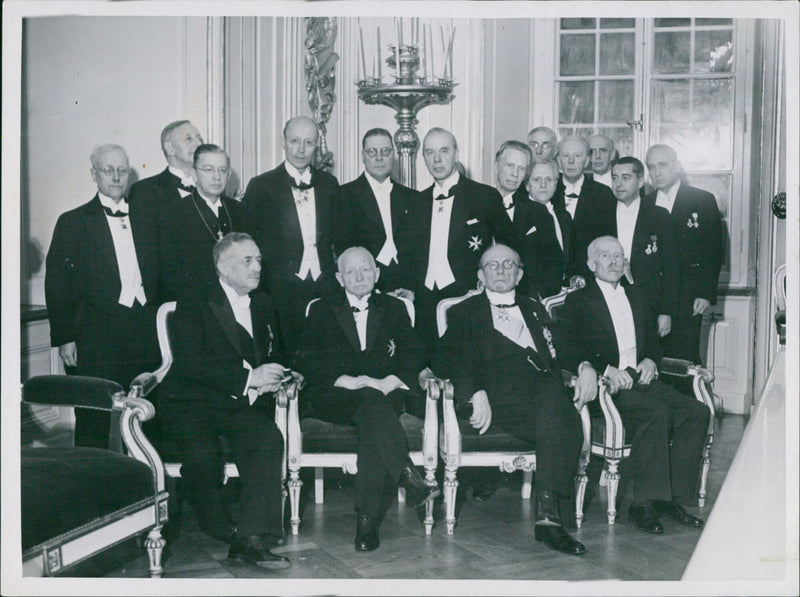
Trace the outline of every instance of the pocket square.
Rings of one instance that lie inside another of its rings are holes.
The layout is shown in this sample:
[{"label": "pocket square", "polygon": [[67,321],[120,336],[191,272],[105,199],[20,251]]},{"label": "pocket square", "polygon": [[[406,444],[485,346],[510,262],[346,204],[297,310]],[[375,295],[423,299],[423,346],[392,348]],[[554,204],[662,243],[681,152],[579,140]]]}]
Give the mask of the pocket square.
[{"label": "pocket square", "polygon": [[468,225],[472,225],[478,222],[479,220],[478,218],[474,218],[469,220],[465,223]]},{"label": "pocket square", "polygon": [[531,234],[537,230],[536,226],[532,226],[526,233],[526,236]]}]

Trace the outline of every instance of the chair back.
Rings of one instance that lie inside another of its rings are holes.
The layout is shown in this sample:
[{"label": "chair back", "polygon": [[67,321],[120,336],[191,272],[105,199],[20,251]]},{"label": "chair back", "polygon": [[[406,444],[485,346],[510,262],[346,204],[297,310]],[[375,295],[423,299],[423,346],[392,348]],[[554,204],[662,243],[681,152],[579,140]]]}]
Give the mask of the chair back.
[{"label": "chair back", "polygon": [[439,337],[443,336],[447,329],[447,311],[453,306],[471,297],[481,293],[483,289],[470,289],[466,294],[459,296],[447,298],[444,299],[439,302],[436,309],[436,317],[437,329]]},{"label": "chair back", "polygon": [[773,288],[776,306],[776,311],[785,311],[786,307],[786,288],[787,268],[786,264],[781,264],[775,271],[773,279]]},{"label": "chair back", "polygon": [[153,374],[159,383],[163,380],[170,368],[173,361],[173,357],[170,340],[171,330],[170,326],[174,321],[174,314],[176,306],[176,301],[171,301],[163,304],[159,307],[156,318],[157,335],[162,359],[161,365]]},{"label": "chair back", "polygon": [[565,302],[567,295],[581,288],[585,287],[586,283],[583,277],[576,275],[571,278],[569,286],[563,287],[559,293],[542,299],[541,303],[545,308],[552,319],[556,321],[559,319],[558,314]]}]

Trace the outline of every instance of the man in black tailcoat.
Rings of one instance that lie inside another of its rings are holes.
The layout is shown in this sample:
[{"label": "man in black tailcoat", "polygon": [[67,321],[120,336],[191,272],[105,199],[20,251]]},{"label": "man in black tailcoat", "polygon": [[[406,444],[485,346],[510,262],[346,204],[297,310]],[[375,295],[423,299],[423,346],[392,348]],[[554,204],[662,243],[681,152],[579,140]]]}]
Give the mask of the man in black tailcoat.
[{"label": "man in black tailcoat", "polygon": [[286,160],[276,168],[251,179],[247,187],[243,201],[245,220],[261,250],[267,274],[262,277],[262,288],[268,291],[274,300],[281,338],[287,350],[294,349],[302,329],[306,305],[309,301],[335,289],[333,250],[334,223],[340,191],[338,181],[331,175],[312,166],[318,137],[316,122],[306,117],[296,117],[288,121],[283,130],[283,146]]},{"label": "man in black tailcoat", "polygon": [[648,150],[645,161],[653,184],[657,189],[645,197],[644,202],[662,207],[670,213],[678,255],[680,281],[676,311],[671,333],[664,338],[664,349],[667,356],[689,360],[696,363],[702,362],[699,352],[702,317],[716,301],[718,282],[724,255],[724,241],[721,215],[714,195],[703,190],[690,186],[681,180],[681,166],[673,149],[666,145],[654,145]]},{"label": "man in black tailcoat", "polygon": [[703,526],[703,521],[686,511],[682,505],[696,504],[701,458],[710,412],[704,404],[658,381],[657,365],[660,361],[661,350],[656,328],[654,309],[646,292],[636,285],[626,288],[621,283],[625,260],[623,248],[615,238],[606,236],[594,240],[589,247],[589,268],[594,274],[585,287],[568,295],[559,317],[560,336],[563,340],[562,363],[571,370],[586,362],[607,379],[614,403],[619,411],[631,446],[630,456],[625,463],[630,471],[633,488],[633,500],[629,510],[630,518],[638,528],[651,533],[663,533],[660,515],[668,515],[683,525],[698,528]]},{"label": "man in black tailcoat", "polygon": [[[165,424],[181,452],[183,486],[201,527],[209,535],[231,544],[228,557],[255,566],[272,569],[289,567],[288,558],[269,552],[269,547],[282,542],[282,474],[284,441],[269,409],[269,397],[292,372],[283,366],[270,298],[257,289],[261,273],[261,254],[249,234],[233,232],[217,242],[208,259],[214,263],[219,277],[201,291],[189,290],[179,299],[174,315],[172,342],[174,362],[161,387],[161,400]],[[233,521],[222,494],[224,460],[218,437],[225,437],[242,482],[238,520]]]},{"label": "man in black tailcoat", "polygon": [[[97,186],[97,194],[87,203],[63,214],[58,219],[46,260],[45,293],[50,325],[51,345],[57,348],[66,368],[74,367],[77,374],[111,379],[126,387],[137,374],[157,366],[159,354],[155,330],[155,315],[159,302],[158,266],[155,231],[151,220],[144,215],[141,206],[125,200],[130,169],[128,158],[123,148],[117,145],[108,144],[95,147],[91,155],[91,175]],[[76,408],[75,445],[108,448],[110,417],[108,412]]]},{"label": "man in black tailcoat", "polygon": [[380,273],[370,252],[361,247],[351,247],[339,256],[336,278],[344,290],[311,304],[298,355],[298,366],[308,382],[300,398],[309,402],[315,417],[334,423],[349,423],[355,426],[358,441],[355,508],[357,513],[356,550],[369,551],[379,547],[379,525],[400,483],[405,486],[409,500],[417,508],[439,495],[439,489],[427,485],[409,458],[406,436],[398,419],[418,382],[418,376],[426,361],[425,350],[413,329],[405,306],[400,299],[374,291]]}]

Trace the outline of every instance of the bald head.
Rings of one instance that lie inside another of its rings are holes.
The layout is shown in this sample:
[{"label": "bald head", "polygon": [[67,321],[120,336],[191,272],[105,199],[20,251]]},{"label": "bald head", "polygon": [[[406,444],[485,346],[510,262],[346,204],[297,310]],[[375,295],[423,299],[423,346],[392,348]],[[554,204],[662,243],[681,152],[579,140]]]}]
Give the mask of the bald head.
[{"label": "bald head", "polygon": [[507,245],[496,244],[489,247],[481,256],[480,267],[477,274],[479,279],[489,291],[500,293],[508,293],[515,289],[523,275],[522,267],[519,254]]},{"label": "bald head", "polygon": [[527,141],[533,153],[533,160],[538,161],[555,158],[557,145],[557,138],[555,132],[547,127],[542,126],[532,129],[528,134]]},{"label": "bald head", "polygon": [[371,292],[378,280],[380,272],[371,253],[363,247],[353,247],[344,251],[337,260],[338,271],[335,278],[345,290],[359,299]]},{"label": "bald head", "polygon": [[560,142],[558,152],[558,162],[561,168],[564,180],[570,183],[575,183],[582,175],[589,162],[589,145],[586,139],[574,135],[565,138]]},{"label": "bald head", "polygon": [[610,137],[603,135],[594,135],[589,139],[588,144],[590,152],[591,164],[592,171],[598,175],[604,174],[609,170],[611,161],[614,159],[615,153],[614,141]]},{"label": "bald head", "polygon": [[681,166],[678,160],[676,152],[669,145],[658,144],[650,147],[647,152],[645,161],[650,177],[652,184],[661,191],[666,192],[679,180],[681,172]]},{"label": "bald head", "polygon": [[594,239],[589,245],[587,251],[588,257],[587,264],[589,268],[597,278],[616,286],[623,275],[625,258],[623,248],[617,239],[612,236],[604,236]]},{"label": "bald head", "polygon": [[313,162],[318,136],[318,129],[316,123],[310,118],[303,116],[290,119],[284,127],[283,140],[283,147],[287,161],[301,172],[305,171]]},{"label": "bald head", "polygon": [[430,173],[437,182],[447,179],[455,170],[458,157],[458,151],[456,139],[451,132],[439,127],[434,127],[428,131],[423,140],[423,158]]}]

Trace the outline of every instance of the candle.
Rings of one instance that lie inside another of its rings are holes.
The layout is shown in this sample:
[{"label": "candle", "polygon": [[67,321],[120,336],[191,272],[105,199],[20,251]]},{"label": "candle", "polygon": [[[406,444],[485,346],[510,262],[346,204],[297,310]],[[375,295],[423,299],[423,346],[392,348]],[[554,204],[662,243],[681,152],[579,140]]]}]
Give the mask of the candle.
[{"label": "candle", "polygon": [[363,35],[363,31],[359,23],[359,32],[361,67],[362,67],[363,79],[367,79],[367,74],[366,67],[364,46]]},{"label": "candle", "polygon": [[402,37],[402,25],[399,18],[397,24],[397,29],[396,60],[396,76],[399,81],[400,78],[401,67],[400,60],[400,45]]},{"label": "candle", "polygon": [[423,76],[422,75],[423,82],[427,82],[427,64],[426,41],[426,24],[423,23],[422,28],[422,37],[420,51],[420,55],[422,64],[422,68]]},{"label": "candle", "polygon": [[447,63],[448,65],[447,56],[447,47],[445,41],[443,25],[440,24],[440,32],[442,48],[443,65],[442,66],[442,78],[446,80],[447,70]]},{"label": "candle", "polygon": [[381,52],[380,31],[380,26],[377,29],[377,77],[380,81],[382,77],[382,56]]},{"label": "candle", "polygon": [[453,45],[454,39],[455,27],[453,26],[451,30],[450,41],[448,50],[449,64],[449,76],[452,81],[453,77]]},{"label": "candle", "polygon": [[434,83],[436,83],[434,57],[434,45],[432,39],[432,30],[433,28],[431,23],[428,29],[429,39],[430,43],[429,44],[430,60],[430,64],[431,76]]}]

